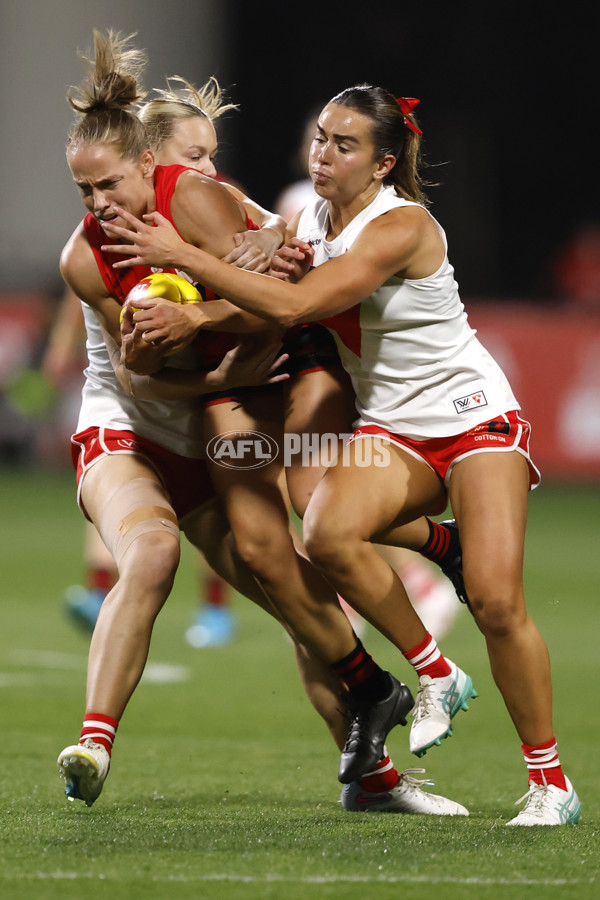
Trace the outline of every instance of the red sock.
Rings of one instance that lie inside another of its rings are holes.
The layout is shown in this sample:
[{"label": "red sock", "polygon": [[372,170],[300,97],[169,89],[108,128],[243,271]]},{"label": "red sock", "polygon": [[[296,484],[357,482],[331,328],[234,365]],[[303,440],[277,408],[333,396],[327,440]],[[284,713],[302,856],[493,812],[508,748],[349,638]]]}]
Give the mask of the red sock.
[{"label": "red sock", "polygon": [[379,761],[374,771],[365,774],[360,780],[360,785],[362,789],[370,793],[377,793],[391,790],[399,781],[399,774],[389,756],[387,755]]},{"label": "red sock", "polygon": [[536,746],[522,744],[522,750],[528,770],[529,780],[541,785],[545,783],[566,790],[566,780],[560,764],[555,736],[548,741]]},{"label": "red sock", "polygon": [[435,640],[428,631],[426,637],[416,646],[403,654],[407,660],[415,669],[419,677],[423,675],[428,675],[433,678],[443,677],[451,674],[450,666],[441,653]]},{"label": "red sock", "polygon": [[83,723],[79,743],[82,744],[88,739],[104,746],[111,757],[112,748],[118,726],[118,720],[104,714],[90,713],[86,713]]},{"label": "red sock", "polygon": [[204,587],[205,591],[206,604],[213,606],[225,606],[228,602],[228,596],[227,587],[224,581],[216,574],[209,574],[206,578]]}]

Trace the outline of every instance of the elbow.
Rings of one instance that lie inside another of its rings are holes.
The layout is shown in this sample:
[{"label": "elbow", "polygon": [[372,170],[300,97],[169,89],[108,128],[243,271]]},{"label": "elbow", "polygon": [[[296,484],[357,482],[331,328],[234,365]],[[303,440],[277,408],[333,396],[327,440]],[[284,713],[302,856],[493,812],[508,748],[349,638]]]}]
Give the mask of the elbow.
[{"label": "elbow", "polygon": [[293,303],[285,307],[285,312],[281,312],[276,319],[277,323],[286,329],[299,325],[311,320],[311,316],[309,310],[303,305]]},{"label": "elbow", "polygon": [[153,399],[149,394],[149,389],[150,381],[149,377],[136,375],[128,369],[122,365],[118,365],[115,369],[115,373],[118,381],[124,392],[131,398],[135,400],[148,399]]},{"label": "elbow", "polygon": [[276,319],[276,323],[286,330],[286,331],[294,326],[299,323],[295,315],[288,313],[287,314],[278,316]]},{"label": "elbow", "polygon": [[140,376],[129,373],[129,377],[125,376],[121,382],[122,386],[131,398],[137,401],[142,400],[155,400],[158,398],[152,388],[152,382],[150,376]]}]

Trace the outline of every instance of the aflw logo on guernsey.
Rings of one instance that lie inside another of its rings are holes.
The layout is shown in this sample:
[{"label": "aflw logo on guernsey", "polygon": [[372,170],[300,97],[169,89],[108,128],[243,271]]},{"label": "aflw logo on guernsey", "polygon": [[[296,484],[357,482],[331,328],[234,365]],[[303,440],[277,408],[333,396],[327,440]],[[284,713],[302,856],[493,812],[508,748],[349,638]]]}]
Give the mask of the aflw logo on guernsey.
[{"label": "aflw logo on guernsey", "polygon": [[455,400],[453,401],[457,414],[477,408],[487,406],[487,401],[483,391],[478,391],[474,393]]}]

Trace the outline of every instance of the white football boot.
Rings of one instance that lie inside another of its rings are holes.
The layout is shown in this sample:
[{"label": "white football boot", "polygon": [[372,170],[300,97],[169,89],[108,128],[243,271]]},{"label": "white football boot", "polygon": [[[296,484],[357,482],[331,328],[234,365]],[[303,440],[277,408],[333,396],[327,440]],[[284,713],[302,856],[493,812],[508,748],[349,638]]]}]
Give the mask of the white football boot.
[{"label": "white football boot", "polygon": [[468,700],[477,697],[471,678],[454,664],[451,660],[447,659],[451,671],[449,675],[434,679],[428,675],[421,676],[415,704],[411,714],[414,720],[410,732],[409,743],[410,751],[419,757],[423,756],[430,747],[440,744],[443,739],[451,735],[453,731],[452,720],[459,710],[468,710]]},{"label": "white football boot", "polygon": [[578,823],[580,818],[581,804],[577,795],[570,781],[566,778],[566,791],[554,785],[540,784],[530,781],[528,792],[514,804],[518,805],[526,800],[526,804],[516,817],[505,824],[509,826],[552,826]]},{"label": "white football boot", "polygon": [[425,774],[425,768],[407,769],[400,774],[399,780],[395,787],[383,792],[373,793],[362,790],[358,781],[345,786],[340,798],[341,805],[346,811],[377,812],[448,816],[468,816],[469,812],[463,805],[442,796],[429,793],[423,789],[423,785],[433,786],[433,781],[411,777],[415,774]]},{"label": "white football boot", "polygon": [[83,744],[70,745],[62,751],[57,760],[60,776],[65,782],[65,791],[67,798],[71,801],[78,799],[83,800],[88,807],[92,806],[101,792],[110,767],[110,757],[105,747],[89,739]]}]

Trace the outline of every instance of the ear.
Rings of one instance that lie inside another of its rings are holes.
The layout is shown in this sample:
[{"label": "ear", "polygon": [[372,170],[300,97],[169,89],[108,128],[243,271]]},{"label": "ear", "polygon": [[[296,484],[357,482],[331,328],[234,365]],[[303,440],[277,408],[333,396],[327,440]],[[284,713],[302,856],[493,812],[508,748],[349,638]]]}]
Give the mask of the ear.
[{"label": "ear", "polygon": [[379,180],[383,180],[395,166],[397,160],[395,156],[391,154],[386,154],[378,163],[374,175],[375,179]]},{"label": "ear", "polygon": [[156,166],[156,162],[154,154],[150,149],[143,150],[140,160],[143,177],[149,177],[153,175]]}]

